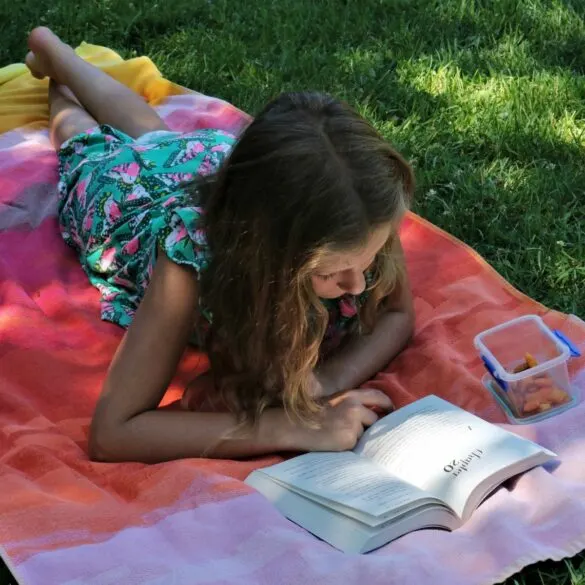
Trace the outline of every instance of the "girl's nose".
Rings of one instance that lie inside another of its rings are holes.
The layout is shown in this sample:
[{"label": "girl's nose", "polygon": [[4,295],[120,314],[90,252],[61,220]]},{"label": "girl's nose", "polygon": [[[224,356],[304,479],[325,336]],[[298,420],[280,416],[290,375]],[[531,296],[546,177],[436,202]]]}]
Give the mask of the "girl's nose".
[{"label": "girl's nose", "polygon": [[338,286],[347,293],[354,295],[359,295],[365,290],[366,284],[363,272],[356,270],[348,270],[343,272],[338,282]]}]

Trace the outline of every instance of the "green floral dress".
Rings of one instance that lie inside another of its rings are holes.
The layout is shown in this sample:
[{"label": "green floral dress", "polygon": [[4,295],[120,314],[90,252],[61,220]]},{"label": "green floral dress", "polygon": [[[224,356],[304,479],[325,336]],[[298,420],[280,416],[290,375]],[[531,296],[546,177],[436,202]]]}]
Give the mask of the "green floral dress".
[{"label": "green floral dress", "polygon": [[[167,131],[150,133],[136,140],[109,126],[100,126],[76,136],[64,143],[59,152],[59,221],[64,240],[78,252],[82,266],[92,283],[101,293],[101,318],[126,328],[130,323],[150,281],[159,245],[173,262],[193,267],[198,275],[206,267],[209,260],[205,234],[202,224],[203,210],[185,188],[197,177],[214,173],[222,163],[235,143],[235,137],[221,130],[208,129],[182,134]],[[337,345],[345,333],[355,321],[359,305],[366,297],[347,295],[339,299],[324,301],[331,315],[324,348],[330,349]],[[203,306],[202,313],[211,320]]]}]

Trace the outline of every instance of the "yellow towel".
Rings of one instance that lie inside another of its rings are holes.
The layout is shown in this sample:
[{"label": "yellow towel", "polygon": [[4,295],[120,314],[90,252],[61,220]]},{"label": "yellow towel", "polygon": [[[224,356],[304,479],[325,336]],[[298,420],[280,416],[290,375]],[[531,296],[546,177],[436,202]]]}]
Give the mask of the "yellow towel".
[{"label": "yellow towel", "polygon": [[[21,127],[38,128],[47,127],[49,118],[48,101],[48,80],[38,80],[33,78],[24,64],[14,64],[0,69],[0,134]],[[151,60],[145,57],[134,58],[126,61],[111,49],[82,42],[75,52],[89,62],[100,68],[141,95],[152,105],[159,104],[169,96],[185,93],[187,90],[163,78]]]}]

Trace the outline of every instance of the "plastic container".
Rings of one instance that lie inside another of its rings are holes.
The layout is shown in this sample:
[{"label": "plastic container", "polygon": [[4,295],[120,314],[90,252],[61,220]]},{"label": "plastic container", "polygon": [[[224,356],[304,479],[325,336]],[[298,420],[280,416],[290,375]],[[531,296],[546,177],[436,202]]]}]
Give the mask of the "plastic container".
[{"label": "plastic container", "polygon": [[530,423],[550,416],[574,406],[578,398],[570,382],[567,365],[568,360],[573,356],[580,356],[579,352],[572,342],[559,332],[550,330],[538,316],[530,315],[515,319],[483,332],[476,336],[474,343],[489,373],[483,380],[484,384],[494,395],[500,403],[512,423]]}]

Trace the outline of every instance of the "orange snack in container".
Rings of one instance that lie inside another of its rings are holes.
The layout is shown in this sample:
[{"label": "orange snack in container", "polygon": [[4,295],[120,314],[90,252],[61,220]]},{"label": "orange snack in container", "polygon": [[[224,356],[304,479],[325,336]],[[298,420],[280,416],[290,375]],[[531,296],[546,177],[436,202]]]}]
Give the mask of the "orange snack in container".
[{"label": "orange snack in container", "polygon": [[567,363],[571,357],[576,357],[580,355],[579,349],[560,331],[550,330],[540,317],[535,315],[526,315],[514,319],[481,332],[475,338],[474,343],[488,373],[482,380],[483,384],[494,396],[503,408],[511,422],[521,424],[538,420],[570,407],[577,403],[572,390]]}]

